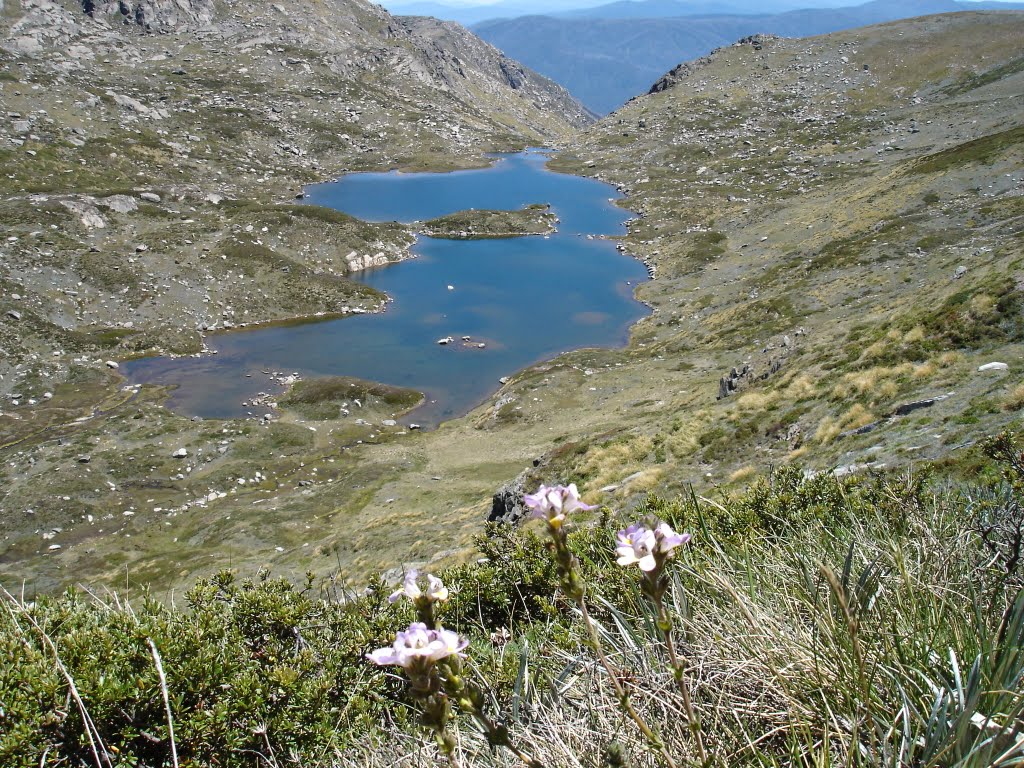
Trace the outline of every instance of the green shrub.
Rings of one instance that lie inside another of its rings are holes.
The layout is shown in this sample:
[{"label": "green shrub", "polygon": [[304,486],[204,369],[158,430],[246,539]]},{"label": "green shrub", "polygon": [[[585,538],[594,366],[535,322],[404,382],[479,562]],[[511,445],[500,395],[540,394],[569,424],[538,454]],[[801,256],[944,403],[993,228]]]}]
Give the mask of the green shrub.
[{"label": "green shrub", "polygon": [[[615,531],[640,518],[657,518],[695,536],[675,562],[668,598],[682,651],[698,661],[692,673],[694,695],[711,749],[734,767],[861,763],[967,767],[992,763],[996,750],[1012,750],[1024,706],[1024,597],[1020,596],[1024,454],[1012,435],[1002,435],[965,460],[970,483],[957,478],[957,466],[946,462],[944,475],[909,471],[852,478],[779,467],[741,493],[716,499],[648,497],[626,513],[601,510],[567,538],[586,586],[591,613],[638,704],[684,755],[690,747],[685,731],[671,729],[679,707],[637,571],[616,565]],[[363,592],[339,597],[333,583],[296,585],[263,573],[244,580],[226,572],[198,582],[178,608],[143,596],[134,606],[73,591],[28,602],[5,593],[0,618],[0,766],[170,766],[170,730],[163,697],[165,683],[181,766],[338,765],[332,755],[353,755],[351,764],[387,764],[364,745],[386,743],[414,728],[412,701],[396,677],[367,664],[365,654],[390,642],[414,617],[408,602],[388,603],[391,587],[375,577]],[[588,673],[592,660],[575,605],[562,594],[547,542],[532,529],[492,525],[477,539],[480,560],[440,572],[453,596],[439,607],[442,624],[470,638],[471,675],[486,682],[491,711],[505,712],[518,733],[548,734],[556,712],[572,749],[598,758],[613,741],[637,750],[636,735],[600,713],[615,708],[606,679]],[[533,742],[550,764],[560,764],[555,742]],[[992,739],[976,728],[979,712],[996,724]],[[477,750],[467,727],[465,748]],[[158,675],[154,646],[166,675]]]}]

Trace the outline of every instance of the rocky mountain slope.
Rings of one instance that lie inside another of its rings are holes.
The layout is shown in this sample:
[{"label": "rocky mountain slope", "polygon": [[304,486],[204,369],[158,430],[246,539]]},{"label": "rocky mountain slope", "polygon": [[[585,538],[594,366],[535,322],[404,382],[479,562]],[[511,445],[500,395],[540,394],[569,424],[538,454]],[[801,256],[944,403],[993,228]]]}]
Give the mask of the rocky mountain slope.
[{"label": "rocky mountain slope", "polygon": [[659,426],[646,438],[668,465],[644,470],[665,477],[679,472],[670,456],[683,458],[690,480],[702,474],[718,483],[736,482],[759,466],[797,461],[851,468],[893,465],[920,458],[951,457],[982,433],[1019,419],[1024,309],[1024,64],[1017,42],[1024,31],[1024,13],[966,14],[926,17],[804,40],[753,37],[673,70],[642,96],[588,131],[557,164],[616,182],[641,218],[632,225],[627,248],[650,264],[658,278],[638,291],[656,310],[634,333],[633,348],[651,357],[648,382],[660,378],[659,399],[638,407]]},{"label": "rocky mountain slope", "polygon": [[[456,120],[381,95],[387,86],[365,71],[332,98],[286,45],[231,50],[224,64],[195,43],[154,63],[175,35],[142,35],[132,26],[131,45],[156,45],[143,67],[157,86],[131,91],[127,77],[87,99],[89,76],[71,67],[76,95],[54,97],[47,116],[30,110],[31,74],[42,91],[59,80],[37,59],[10,59],[2,83],[8,110],[33,123],[6,157],[1,204],[14,239],[5,242],[0,286],[6,393],[0,418],[0,580],[27,579],[31,589],[90,583],[186,585],[197,575],[228,566],[298,576],[306,569],[361,584],[372,570],[458,556],[489,514],[502,516],[517,484],[492,504],[493,491],[517,477],[526,489],[539,481],[577,481],[589,502],[625,508],[653,488],[670,496],[692,485],[708,496],[739,486],[773,464],[842,472],[934,460],[963,462],[964,450],[979,437],[1018,420],[1024,397],[1024,16],[1011,13],[939,15],[805,40],[753,38],[677,69],[648,94],[570,140],[555,166],[618,183],[638,217],[622,249],[644,259],[657,278],[637,289],[654,314],[636,326],[625,350],[579,350],[513,375],[487,404],[431,433],[409,432],[397,416],[409,396],[356,382],[311,382],[264,424],[255,420],[190,421],[163,408],[164,392],[155,387],[124,388],[103,362],[147,341],[172,337],[133,313],[203,289],[180,343],[187,346],[199,323],[243,322],[249,312],[337,308],[341,297],[320,298],[349,252],[402,254],[407,231],[275,204],[297,181],[346,167],[416,164],[420,146],[445,148],[451,164],[523,136],[459,106]],[[109,79],[120,47],[100,52],[91,64]],[[275,71],[275,84],[297,77],[307,90],[256,90]],[[141,117],[105,90],[172,117]],[[63,311],[69,328],[60,338],[45,312]],[[339,400],[359,397],[363,409],[339,416]],[[379,299],[359,292],[342,299],[352,307]],[[94,312],[119,325],[86,324]]]},{"label": "rocky mountain slope", "polygon": [[[305,0],[282,4],[205,0],[26,0],[0,3],[0,215],[5,237],[0,245],[0,446],[20,445],[43,426],[89,416],[118,385],[105,361],[142,351],[198,352],[208,330],[301,317],[348,314],[382,307],[384,296],[346,277],[355,269],[405,258],[414,236],[403,227],[365,224],[336,213],[293,204],[303,185],[357,169],[443,169],[480,165],[486,152],[550,142],[591,121],[590,115],[561,88],[529,71],[472,35],[427,19],[394,19],[379,7],[359,0]],[[13,504],[8,493],[0,503],[5,532],[44,512],[33,499],[42,487]],[[57,509],[52,526],[63,527],[70,512]],[[94,504],[75,490],[75,506]]]},{"label": "rocky mountain slope", "polygon": [[[298,3],[265,6],[225,1],[58,2],[35,0],[3,11],[0,145],[4,166],[2,216],[10,231],[0,268],[4,301],[22,319],[0,332],[2,392],[21,389],[11,367],[50,344],[68,352],[111,341],[109,354],[156,347],[182,351],[198,349],[203,327],[341,311],[344,306],[376,305],[380,299],[342,278],[352,263],[403,257],[410,240],[404,232],[306,213],[263,239],[260,230],[282,213],[266,206],[295,196],[302,182],[330,177],[344,169],[441,166],[478,163],[481,151],[549,140],[589,121],[587,113],[558,87],[516,64],[469,34],[456,35],[438,22],[394,20],[378,7],[360,2]],[[333,233],[330,250],[310,261],[315,231],[326,225]],[[253,259],[276,264],[275,275],[252,265]]]}]

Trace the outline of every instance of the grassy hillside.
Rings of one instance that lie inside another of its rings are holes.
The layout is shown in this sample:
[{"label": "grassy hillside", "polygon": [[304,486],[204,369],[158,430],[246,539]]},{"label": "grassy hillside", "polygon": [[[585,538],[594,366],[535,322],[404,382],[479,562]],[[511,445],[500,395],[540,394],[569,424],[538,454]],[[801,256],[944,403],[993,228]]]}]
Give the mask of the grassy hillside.
[{"label": "grassy hillside", "polygon": [[[0,763],[13,766],[422,765],[439,755],[419,716],[426,705],[433,728],[452,709],[439,743],[465,765],[515,765],[511,744],[536,765],[895,766],[1012,766],[1021,760],[1024,664],[1024,459],[1020,439],[1024,211],[1022,17],[1010,14],[965,14],[908,21],[809,40],[752,39],[673,71],[648,95],[582,133],[558,158],[557,167],[611,179],[639,215],[621,246],[649,263],[656,279],[637,288],[653,309],[623,350],[579,350],[521,371],[475,412],[428,434],[404,430],[392,418],[417,401],[417,393],[350,379],[301,382],[273,420],[194,421],[166,412],[158,387],[124,389],[94,351],[35,401],[53,371],[19,375],[19,406],[4,406],[0,642]],[[365,659],[417,616],[411,605],[386,599],[402,563],[441,573],[451,592],[436,616],[469,642],[460,670],[448,662],[419,690]],[[578,483],[593,512],[571,515],[565,526],[483,527],[494,489],[518,475],[505,500],[545,483]],[[617,565],[616,532],[641,519],[693,534],[644,593],[641,570]],[[223,256],[244,262],[281,227],[304,228],[264,203],[217,208],[241,217]],[[5,277],[2,311],[44,327],[11,296],[30,280]],[[133,262],[105,262],[90,251],[103,280],[117,281]],[[380,235],[342,216],[323,223],[360,238]],[[122,328],[90,329],[89,344],[122,342]],[[169,218],[192,240],[198,215]],[[357,395],[368,411],[347,413]]]},{"label": "grassy hillside", "polygon": [[[161,408],[166,393],[155,387],[120,392],[118,380],[94,353],[44,400],[47,369],[17,391],[38,403],[3,408],[3,580],[43,592],[78,582],[106,586],[152,584],[162,598],[230,565],[251,574],[261,567],[298,579],[307,570],[360,586],[370,573],[415,563],[467,561],[496,489],[526,470],[529,482],[576,481],[588,500],[627,510],[653,488],[672,498],[688,489],[738,488],[773,465],[851,471],[935,460],[955,461],[975,440],[1019,421],[1021,224],[1019,16],[971,14],[907,22],[806,41],[769,40],[727,48],[710,60],[675,73],[663,90],[604,120],[562,153],[559,166],[610,179],[628,192],[627,204],[641,214],[622,246],[651,264],[657,279],[638,288],[654,315],[637,326],[625,350],[579,350],[520,372],[470,415],[426,434],[386,425],[406,406],[382,398],[368,416],[335,403],[283,402],[278,419],[194,422]],[[230,208],[260,232],[266,211]],[[977,370],[990,362],[1007,363],[1007,370]]]},{"label": "grassy hillside", "polygon": [[[283,4],[148,0],[128,4],[65,2],[6,5],[0,15],[0,223],[5,234],[0,251],[0,565],[5,581],[27,579],[42,590],[77,580],[114,577],[127,566],[141,579],[168,584],[230,554],[233,533],[242,552],[280,552],[309,543],[308,524],[351,500],[357,505],[393,464],[355,461],[364,480],[341,484],[343,495],[308,504],[309,484],[331,475],[316,464],[389,430],[367,419],[389,420],[409,406],[403,402],[355,413],[319,433],[295,422],[331,411],[296,402],[281,425],[200,423],[166,412],[161,388],[129,389],[109,362],[144,354],[199,354],[209,333],[269,323],[381,310],[386,297],[350,277],[361,265],[408,259],[415,234],[403,225],[367,223],[295,201],[305,183],[330,180],[348,170],[480,167],[487,152],[544,143],[590,121],[590,115],[565,92],[466,32],[431,20],[399,21],[370,3],[340,0]],[[300,501],[294,542],[277,538],[278,524],[251,527],[252,502],[269,491]],[[189,452],[189,462],[172,456],[181,448]],[[237,502],[244,515],[225,510]]]}]

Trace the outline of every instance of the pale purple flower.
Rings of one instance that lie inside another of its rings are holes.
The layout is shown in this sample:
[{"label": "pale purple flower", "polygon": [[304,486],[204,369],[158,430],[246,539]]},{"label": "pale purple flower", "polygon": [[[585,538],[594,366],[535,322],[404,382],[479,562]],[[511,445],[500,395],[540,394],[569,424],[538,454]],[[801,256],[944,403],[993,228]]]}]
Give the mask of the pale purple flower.
[{"label": "pale purple flower", "polygon": [[393,603],[404,596],[413,601],[425,596],[432,602],[438,602],[447,600],[450,592],[440,579],[432,574],[426,574],[427,584],[425,589],[421,587],[419,573],[414,569],[407,572],[402,587],[389,596],[389,602]]},{"label": "pale purple flower", "polygon": [[616,550],[618,565],[627,566],[636,563],[645,572],[653,570],[658,564],[654,553],[657,545],[655,533],[647,527],[641,524],[632,524],[627,529],[618,532]]},{"label": "pale purple flower", "polygon": [[677,547],[689,542],[691,538],[690,533],[676,533],[668,523],[660,522],[654,530],[654,534],[657,541],[657,551],[663,554],[667,554]]},{"label": "pale purple flower", "polygon": [[406,631],[399,631],[392,646],[378,649],[368,654],[366,658],[378,665],[398,665],[406,669],[414,666],[436,662],[453,655],[465,655],[460,652],[468,645],[468,641],[456,633],[440,628],[431,631],[423,622],[413,622]]},{"label": "pale purple flower", "polygon": [[618,564],[625,566],[636,564],[645,572],[649,572],[657,568],[659,563],[671,556],[672,551],[677,547],[688,542],[691,537],[688,533],[680,534],[674,531],[670,525],[661,521],[653,530],[642,524],[633,524],[623,531],[618,532],[616,550]]},{"label": "pale purple flower", "polygon": [[567,486],[562,485],[551,487],[541,485],[536,493],[524,495],[524,504],[533,511],[531,516],[546,519],[552,528],[560,527],[568,514],[581,510],[586,511],[595,509],[597,506],[584,504],[580,498],[579,491],[574,483]]}]

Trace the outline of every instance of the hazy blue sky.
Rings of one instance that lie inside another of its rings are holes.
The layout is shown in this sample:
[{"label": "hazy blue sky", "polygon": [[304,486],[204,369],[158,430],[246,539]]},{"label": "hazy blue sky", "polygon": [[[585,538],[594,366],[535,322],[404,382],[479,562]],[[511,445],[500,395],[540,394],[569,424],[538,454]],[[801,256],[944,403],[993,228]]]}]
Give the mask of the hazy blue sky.
[{"label": "hazy blue sky", "polygon": [[[551,10],[562,10],[591,7],[603,4],[614,0],[519,0],[440,0],[428,0],[432,3],[457,8],[482,7],[499,4],[514,6],[544,8]],[[784,2],[768,4],[774,5],[805,8],[830,7],[857,5],[868,0],[799,0],[799,2]],[[424,0],[378,0],[379,4],[389,9],[418,4]],[[976,2],[980,0],[962,0],[966,2]],[[1006,2],[1013,2],[1013,0],[1002,0]]]}]

